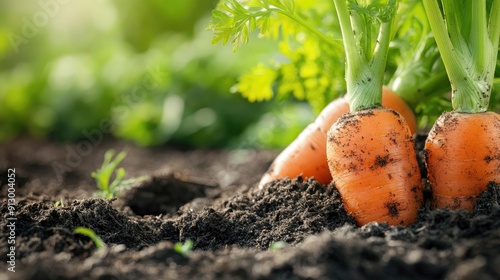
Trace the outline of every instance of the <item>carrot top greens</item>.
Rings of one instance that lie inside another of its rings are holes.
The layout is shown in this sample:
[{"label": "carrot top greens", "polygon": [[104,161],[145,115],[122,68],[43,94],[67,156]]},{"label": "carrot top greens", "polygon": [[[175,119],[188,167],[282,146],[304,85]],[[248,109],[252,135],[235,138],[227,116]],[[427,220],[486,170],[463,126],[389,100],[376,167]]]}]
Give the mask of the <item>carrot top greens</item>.
[{"label": "carrot top greens", "polygon": [[432,30],[438,46],[450,80],[452,89],[452,106],[455,111],[469,113],[474,113],[487,111],[491,94],[497,59],[500,30],[500,0],[487,1],[483,0],[441,0],[442,9],[436,0],[423,0],[424,4]]},{"label": "carrot top greens", "polygon": [[[346,74],[348,96],[353,110],[377,106],[381,104],[381,96],[385,67],[394,23],[394,19],[398,1],[392,0],[357,1],[353,0],[333,1],[336,7],[331,6],[332,2],[326,1],[257,0],[221,0],[213,12],[209,27],[214,32],[213,43],[221,42],[225,44],[231,42],[235,51],[243,44],[248,41],[250,32],[259,29],[262,36],[282,39],[280,51],[291,59],[292,63],[282,64],[279,73],[273,68],[260,64],[250,73],[243,76],[237,88],[241,92],[251,101],[269,100],[272,95],[272,83],[278,79],[282,80],[277,92],[281,95],[290,91],[300,99],[319,99],[339,83],[342,77]],[[347,50],[347,73],[339,72],[339,64],[344,63],[343,50]],[[318,50],[324,51],[331,60],[327,62],[318,54]],[[417,1],[404,1],[409,11]],[[339,40],[338,29],[342,30],[343,40]],[[332,17],[336,8],[339,18]]]},{"label": "carrot top greens", "polygon": [[[350,23],[341,28],[336,5],[341,1],[331,0],[220,0],[214,11],[208,27],[213,33],[213,43],[232,44],[235,51],[252,38],[268,38],[278,42],[275,52],[241,75],[239,81],[231,90],[239,93],[250,101],[282,100],[290,97],[308,101],[317,114],[332,100],[348,91],[355,107],[373,107],[380,103],[379,90],[371,91],[382,83],[387,85],[408,103],[416,112],[421,128],[430,125],[444,110],[451,110],[449,93],[451,86],[424,8],[422,0],[344,0],[344,18]],[[498,30],[493,22],[498,21],[498,10],[491,0],[487,0],[486,9],[491,16],[481,19],[489,22],[488,37],[494,38]],[[350,44],[351,60],[353,64],[346,74],[346,55],[343,47]],[[500,94],[490,99],[490,108],[497,110],[500,105]],[[355,38],[344,40],[341,30],[350,29],[357,34],[345,35]],[[465,8],[453,16],[456,20],[464,18],[467,10]],[[500,79],[498,75],[492,83],[495,91],[500,90]],[[465,6],[459,3],[466,3],[472,8],[472,1],[457,0],[456,6]],[[494,68],[495,56],[483,60],[491,62],[490,68]],[[460,25],[457,32],[465,34],[465,27]],[[384,46],[388,41],[384,38],[389,38],[388,57]],[[351,80],[347,84],[345,79],[346,75]],[[386,32],[389,26],[392,32]],[[365,82],[371,77],[370,83]],[[439,6],[436,10],[439,15]]]}]

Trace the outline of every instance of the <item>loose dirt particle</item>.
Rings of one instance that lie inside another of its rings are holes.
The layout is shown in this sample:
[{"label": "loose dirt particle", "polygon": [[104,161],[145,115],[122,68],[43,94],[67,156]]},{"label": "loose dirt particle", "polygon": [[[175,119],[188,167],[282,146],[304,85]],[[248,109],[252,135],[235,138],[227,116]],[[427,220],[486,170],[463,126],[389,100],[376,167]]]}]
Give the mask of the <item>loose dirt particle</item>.
[{"label": "loose dirt particle", "polygon": [[387,165],[390,160],[390,155],[388,154],[383,156],[378,155],[376,156],[375,163],[374,167],[378,166],[379,167],[383,167]]},{"label": "loose dirt particle", "polygon": [[400,203],[396,201],[390,201],[384,204],[387,209],[388,209],[388,214],[392,217],[398,217],[399,215],[399,211],[398,207],[400,206]]}]

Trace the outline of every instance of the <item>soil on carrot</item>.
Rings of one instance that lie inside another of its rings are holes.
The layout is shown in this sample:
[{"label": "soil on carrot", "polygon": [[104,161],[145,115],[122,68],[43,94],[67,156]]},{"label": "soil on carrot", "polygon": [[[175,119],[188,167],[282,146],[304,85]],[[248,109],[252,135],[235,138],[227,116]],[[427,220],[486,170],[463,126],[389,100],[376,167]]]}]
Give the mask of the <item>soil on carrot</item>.
[{"label": "soil on carrot", "polygon": [[[68,145],[29,139],[18,139],[0,146],[1,215],[0,228],[0,279],[212,279],[216,278],[275,279],[500,279],[500,185],[492,182],[477,201],[474,212],[420,209],[418,221],[408,227],[397,227],[374,223],[359,228],[344,210],[342,202],[334,185],[321,185],[312,179],[293,178],[275,181],[260,191],[256,186],[276,155],[277,151],[234,150],[181,150],[170,147],[142,149],[120,141],[107,140],[89,149],[81,143]],[[95,183],[89,174],[100,166],[105,150],[112,149],[129,152],[122,165],[130,177],[147,176],[145,180],[111,201],[93,198]],[[72,233],[78,226],[89,227],[106,243],[106,247],[98,250],[88,237]],[[7,195],[10,191],[7,178],[10,169],[15,169],[15,211],[9,214]],[[174,243],[184,243],[188,240],[193,241],[194,247],[186,252],[177,251]],[[425,135],[416,135],[417,150],[422,151]],[[15,235],[15,249],[8,244],[11,233]],[[12,250],[15,254],[15,263],[8,263]],[[423,154],[418,155],[424,177]],[[425,197],[428,202],[431,194],[426,184]],[[8,220],[12,213],[17,220]]]}]

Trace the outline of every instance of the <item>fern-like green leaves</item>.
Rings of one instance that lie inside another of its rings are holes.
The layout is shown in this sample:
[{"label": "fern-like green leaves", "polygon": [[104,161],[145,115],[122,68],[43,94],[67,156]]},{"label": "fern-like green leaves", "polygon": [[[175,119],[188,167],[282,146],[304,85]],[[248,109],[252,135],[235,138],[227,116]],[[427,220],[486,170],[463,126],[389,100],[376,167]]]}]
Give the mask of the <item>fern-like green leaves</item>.
[{"label": "fern-like green leaves", "polygon": [[304,12],[310,11],[316,2],[323,2],[318,0],[301,0],[297,1],[291,0],[221,0],[212,13],[212,17],[208,27],[213,33],[212,44],[220,43],[224,44],[231,43],[234,51],[238,50],[241,45],[248,42],[250,34],[254,31],[258,29],[261,36],[275,39],[279,37],[285,40],[289,37],[297,35],[300,31],[306,31],[312,33],[338,48],[341,48],[341,44],[325,35],[323,32],[310,23],[314,21],[303,19]]},{"label": "fern-like green leaves", "polygon": [[[225,1],[220,1],[216,8],[212,13],[212,18],[208,27],[214,34],[212,41],[213,44],[219,43],[226,44],[230,42],[233,46],[233,51],[236,51],[242,45],[248,42],[249,34],[257,28],[259,28],[261,34],[268,34],[271,29],[271,17],[276,16],[274,10],[282,8],[287,9],[289,8],[278,1],[246,0],[241,1],[233,0],[227,0]],[[267,2],[277,2],[278,6],[274,8]]]},{"label": "fern-like green leaves", "polygon": [[339,63],[343,66],[343,50],[341,44],[333,38],[340,38],[332,1],[315,0],[221,0],[212,14],[212,18],[209,24],[209,28],[213,33],[212,43],[232,44],[234,52],[247,42],[254,31],[258,31],[260,36],[280,41],[280,52],[283,56],[279,62],[271,61],[265,64],[260,63],[240,77],[238,84],[233,88],[233,92],[239,92],[250,101],[267,101],[273,98],[283,99],[292,96],[300,100],[308,100],[318,112],[323,107],[334,97],[344,90],[343,81],[344,67],[338,67]]},{"label": "fern-like green leaves", "polygon": [[267,101],[271,99],[273,95],[273,85],[278,75],[277,70],[273,68],[260,63],[249,72],[246,73],[241,76],[239,82],[235,88],[236,91],[240,93],[251,102],[260,101]]}]

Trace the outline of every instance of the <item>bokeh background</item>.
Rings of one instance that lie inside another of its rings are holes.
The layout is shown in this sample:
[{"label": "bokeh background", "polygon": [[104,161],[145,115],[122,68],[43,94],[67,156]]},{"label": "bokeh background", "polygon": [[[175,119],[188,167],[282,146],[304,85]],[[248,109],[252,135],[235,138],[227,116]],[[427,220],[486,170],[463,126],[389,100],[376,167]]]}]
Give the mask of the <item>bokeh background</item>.
[{"label": "bokeh background", "polygon": [[211,45],[212,34],[207,29],[212,9],[216,6],[218,0],[156,0],[144,1],[92,0],[61,0],[19,1],[9,0],[0,2],[0,142],[23,136],[46,138],[62,142],[73,142],[84,138],[94,130],[111,124],[111,131],[103,130],[107,136],[125,139],[142,146],[173,144],[190,147],[282,147],[291,141],[314,116],[308,105],[300,102],[272,102],[250,103],[238,94],[230,92],[240,75],[259,61],[265,61],[277,55],[276,42],[265,40],[252,40],[235,54],[229,46]]}]

